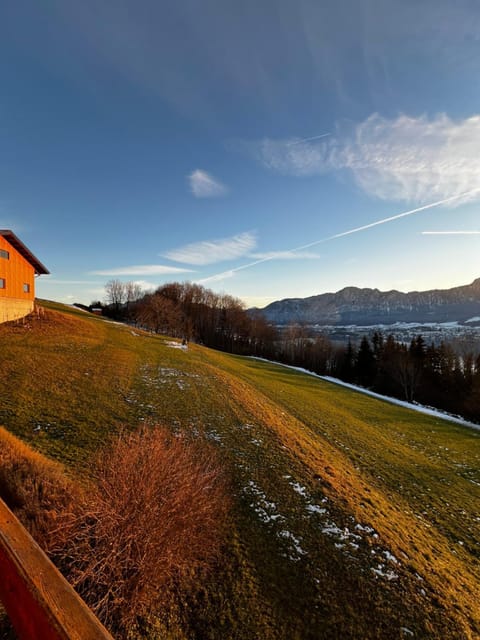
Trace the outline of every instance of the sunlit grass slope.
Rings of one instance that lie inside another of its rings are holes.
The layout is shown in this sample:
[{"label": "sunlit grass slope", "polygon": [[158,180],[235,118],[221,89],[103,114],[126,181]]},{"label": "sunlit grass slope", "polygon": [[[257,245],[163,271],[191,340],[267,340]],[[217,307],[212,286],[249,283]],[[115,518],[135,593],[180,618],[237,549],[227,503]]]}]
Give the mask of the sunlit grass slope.
[{"label": "sunlit grass slope", "polygon": [[175,638],[295,639],[324,638],[414,638],[472,639],[480,636],[479,588],[480,584],[480,432],[394,406],[285,368],[245,358],[233,357],[191,344],[187,350],[172,347],[172,341],[45,302],[46,317],[22,325],[0,325],[1,386],[0,423],[50,457],[61,459],[79,479],[90,457],[110,433],[127,424],[133,428],[144,422],[162,422],[215,443],[232,477],[234,508],[226,565],[185,600],[180,597],[167,619],[157,622],[158,637]]}]

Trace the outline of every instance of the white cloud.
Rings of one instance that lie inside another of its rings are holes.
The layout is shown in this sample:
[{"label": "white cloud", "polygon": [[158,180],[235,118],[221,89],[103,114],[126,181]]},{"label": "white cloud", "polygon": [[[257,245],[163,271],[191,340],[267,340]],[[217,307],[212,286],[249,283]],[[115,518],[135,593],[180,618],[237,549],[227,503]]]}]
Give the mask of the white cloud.
[{"label": "white cloud", "polygon": [[43,276],[37,281],[40,282],[44,285],[49,285],[51,284],[56,285],[60,284],[73,285],[88,285],[97,284],[97,281],[83,280],[79,280],[59,279],[51,276],[51,275],[47,274]]},{"label": "white cloud", "polygon": [[264,260],[286,260],[309,259],[317,259],[321,257],[320,254],[312,252],[306,251],[284,250],[278,250],[280,251],[260,252],[251,253],[250,257],[257,259]]},{"label": "white cloud", "polygon": [[139,287],[144,291],[147,291],[153,289],[158,286],[158,282],[157,284],[144,280],[136,280],[132,282]]},{"label": "white cloud", "polygon": [[254,151],[262,163],[269,168],[288,175],[305,176],[349,170],[359,187],[368,194],[381,199],[417,203],[437,199],[443,199],[469,192],[466,196],[458,199],[457,204],[470,200],[478,199],[480,193],[473,190],[480,186],[480,114],[461,120],[453,120],[443,113],[429,119],[425,116],[415,118],[401,115],[395,119],[386,119],[376,113],[347,131],[338,126],[336,135],[315,141],[305,141],[292,145],[290,140],[275,140],[265,139],[254,146]]},{"label": "white cloud", "polygon": [[455,230],[453,231],[421,231],[422,235],[480,235],[480,230]]},{"label": "white cloud", "polygon": [[189,272],[193,271],[189,269],[178,268],[170,266],[160,265],[135,265],[131,266],[121,267],[94,271],[90,272],[91,275],[112,276],[148,276],[172,274]]},{"label": "white cloud", "polygon": [[206,265],[240,257],[247,254],[256,247],[256,237],[250,231],[228,238],[192,243],[166,253],[162,256],[177,262],[195,265]]},{"label": "white cloud", "polygon": [[227,188],[219,181],[203,170],[195,169],[188,177],[191,190],[194,196],[198,198],[203,198],[216,197],[224,195],[227,193]]}]

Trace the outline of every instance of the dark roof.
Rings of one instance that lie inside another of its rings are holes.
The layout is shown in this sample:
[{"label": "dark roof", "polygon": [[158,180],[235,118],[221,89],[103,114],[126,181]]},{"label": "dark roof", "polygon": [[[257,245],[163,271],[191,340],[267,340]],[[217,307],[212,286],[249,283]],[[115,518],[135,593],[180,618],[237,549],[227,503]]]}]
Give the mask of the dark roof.
[{"label": "dark roof", "polygon": [[14,247],[33,267],[37,275],[45,275],[51,273],[46,268],[33,254],[11,230],[0,230],[0,236],[4,237],[12,247]]}]

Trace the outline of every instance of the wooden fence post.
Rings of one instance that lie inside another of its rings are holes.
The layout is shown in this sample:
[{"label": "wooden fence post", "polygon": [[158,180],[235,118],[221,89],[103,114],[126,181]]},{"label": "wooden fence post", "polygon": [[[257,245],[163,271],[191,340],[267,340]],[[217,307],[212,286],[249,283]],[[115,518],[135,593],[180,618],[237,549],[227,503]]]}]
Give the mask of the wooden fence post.
[{"label": "wooden fence post", "polygon": [[15,630],[19,640],[112,640],[112,637],[40,548],[16,517],[0,498],[0,597]]}]

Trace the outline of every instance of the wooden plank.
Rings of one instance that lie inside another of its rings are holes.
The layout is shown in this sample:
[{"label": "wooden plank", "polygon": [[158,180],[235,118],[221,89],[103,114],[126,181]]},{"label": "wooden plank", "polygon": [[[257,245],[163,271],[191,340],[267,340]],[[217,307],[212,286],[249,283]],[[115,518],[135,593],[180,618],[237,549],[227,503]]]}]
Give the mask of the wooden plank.
[{"label": "wooden plank", "polygon": [[112,640],[112,637],[56,568],[14,515],[0,498],[0,597],[18,636],[19,640]]}]

